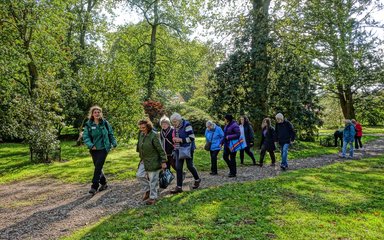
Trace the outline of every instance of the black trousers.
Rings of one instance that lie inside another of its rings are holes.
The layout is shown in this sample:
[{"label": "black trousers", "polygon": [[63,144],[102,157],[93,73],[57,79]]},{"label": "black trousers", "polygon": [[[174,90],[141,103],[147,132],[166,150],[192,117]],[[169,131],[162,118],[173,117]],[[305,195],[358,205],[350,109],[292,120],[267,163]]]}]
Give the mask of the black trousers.
[{"label": "black trousers", "polygon": [[256,164],[256,162],[253,152],[251,150],[250,146],[247,146],[247,147],[241,150],[240,151],[240,160],[242,165],[244,162],[244,152],[249,156],[250,156],[252,160],[254,165]]},{"label": "black trousers", "polygon": [[273,150],[269,149],[264,145],[262,145],[260,153],[260,165],[263,165],[263,163],[265,156],[266,152],[268,152],[270,156],[272,163],[273,164],[275,164],[276,160],[276,158]]},{"label": "black trousers", "polygon": [[103,150],[92,150],[90,151],[93,161],[95,169],[94,168],[94,173],[92,181],[92,188],[97,190],[99,188],[99,184],[105,185],[106,183],[106,179],[103,173],[103,166],[105,162],[107,156],[107,152],[104,148]]},{"label": "black trousers", "polygon": [[213,173],[217,173],[217,163],[218,155],[220,151],[221,150],[213,150],[215,151],[210,151],[211,163],[211,172]]},{"label": "black trousers", "polygon": [[[175,161],[176,165],[176,171],[177,185],[178,187],[182,187],[183,183],[183,168],[184,160],[187,164],[187,167],[193,176],[196,181],[197,179],[198,181],[199,177],[197,170],[194,165],[193,160],[193,154],[194,152],[192,150],[191,154],[191,158],[183,159],[178,159],[178,157]],[[178,156],[178,154],[175,155]]]},{"label": "black trousers", "polygon": [[340,146],[342,147],[343,145],[343,133],[341,132],[336,131],[334,134],[334,146],[337,147],[338,145],[338,141],[340,138],[341,144]]},{"label": "black trousers", "polygon": [[223,158],[225,162],[226,162],[229,169],[231,175],[235,175],[237,174],[236,163],[236,152],[231,152],[229,148],[229,147],[224,146]]},{"label": "black trousers", "polygon": [[359,136],[355,136],[355,149],[359,149],[359,147],[362,148],[363,146],[361,140],[362,137],[361,136],[357,137]]}]

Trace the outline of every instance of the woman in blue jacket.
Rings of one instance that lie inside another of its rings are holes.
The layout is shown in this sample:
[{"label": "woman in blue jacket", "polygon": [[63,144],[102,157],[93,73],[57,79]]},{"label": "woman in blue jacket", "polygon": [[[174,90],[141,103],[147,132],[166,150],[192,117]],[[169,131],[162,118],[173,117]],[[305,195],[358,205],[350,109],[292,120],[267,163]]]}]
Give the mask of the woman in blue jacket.
[{"label": "woman in blue jacket", "polygon": [[211,168],[210,176],[211,175],[217,175],[217,158],[219,153],[221,149],[220,144],[224,137],[224,133],[222,129],[214,123],[211,121],[207,121],[206,124],[206,128],[205,135],[206,141],[211,143],[210,148]]},{"label": "woman in blue jacket", "polygon": [[346,157],[346,153],[347,145],[351,146],[350,147],[349,152],[349,157],[352,158],[353,158],[354,148],[353,150],[353,145],[355,137],[355,132],[356,134],[355,128],[351,121],[352,120],[346,119],[345,122],[345,127],[343,133],[343,141],[342,154],[342,158],[344,158]]}]

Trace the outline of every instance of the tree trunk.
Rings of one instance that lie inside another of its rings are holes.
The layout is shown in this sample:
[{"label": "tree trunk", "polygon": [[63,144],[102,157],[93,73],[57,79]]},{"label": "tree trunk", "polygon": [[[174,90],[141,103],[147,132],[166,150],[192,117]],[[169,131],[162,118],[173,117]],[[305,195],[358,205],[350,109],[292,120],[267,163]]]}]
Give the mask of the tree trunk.
[{"label": "tree trunk", "polygon": [[156,74],[156,63],[157,59],[156,50],[156,39],[157,29],[159,21],[158,10],[158,1],[154,1],[154,21],[152,25],[151,24],[152,30],[151,34],[150,51],[149,74],[149,76],[146,88],[147,88],[147,94],[144,100],[148,100],[152,99],[153,95],[155,82]]},{"label": "tree trunk", "polygon": [[351,90],[351,87],[346,86],[344,89],[342,85],[338,85],[337,90],[338,88],[338,95],[337,93],[340,103],[340,105],[342,109],[343,115],[345,119],[354,119],[355,117],[355,112],[353,98],[353,94]]},{"label": "tree trunk", "polygon": [[[258,126],[262,121],[262,119],[268,115],[267,97],[268,79],[268,75],[270,70],[269,63],[269,58],[267,48],[269,40],[269,32],[270,32],[268,23],[269,19],[268,8],[269,10],[270,0],[252,0],[253,8],[253,22],[252,33],[251,68],[251,80],[254,86],[252,94],[249,98],[253,104],[257,109],[250,113],[252,119],[255,124],[254,126]],[[255,127],[255,132],[262,131],[257,127]]]}]

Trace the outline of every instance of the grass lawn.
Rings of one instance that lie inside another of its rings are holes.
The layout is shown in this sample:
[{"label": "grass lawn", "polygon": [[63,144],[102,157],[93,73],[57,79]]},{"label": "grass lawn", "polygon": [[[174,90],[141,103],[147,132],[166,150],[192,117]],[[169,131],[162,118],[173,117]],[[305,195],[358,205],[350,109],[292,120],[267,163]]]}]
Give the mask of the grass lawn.
[{"label": "grass lawn", "polygon": [[[21,144],[0,144],[0,184],[8,182],[37,177],[48,177],[68,181],[66,182],[87,183],[92,179],[93,173],[93,163],[86,147],[76,147],[74,142],[67,141],[62,143],[62,156],[63,162],[55,162],[48,164],[34,164],[30,163],[28,146]],[[120,180],[134,178],[139,159],[134,146],[121,146],[114,150],[108,155],[104,170],[109,180]],[[297,141],[290,150],[289,155],[290,159],[302,158],[326,154],[338,153],[338,148],[320,146],[318,142],[301,142]],[[210,171],[210,161],[209,152],[202,150],[205,142],[203,137],[196,138],[197,150],[195,151],[194,160],[196,166],[199,171]],[[217,168],[222,169],[227,167],[220,154]],[[363,143],[378,138],[376,137],[368,136],[363,138]],[[251,164],[251,159],[245,155],[245,164]],[[258,161],[259,157],[259,150],[255,149],[256,160]],[[266,163],[270,163],[269,154],[266,157]],[[277,160],[279,161],[280,155],[276,151]],[[239,154],[237,154],[237,161],[239,164]]]},{"label": "grass lawn", "polygon": [[382,157],[340,163],[317,169],[304,169],[296,171],[289,171],[275,178],[240,184],[230,184],[220,187],[183,193],[175,196],[169,196],[160,200],[155,206],[127,210],[119,214],[103,219],[95,225],[80,230],[66,239],[383,239],[384,217],[384,157]]}]

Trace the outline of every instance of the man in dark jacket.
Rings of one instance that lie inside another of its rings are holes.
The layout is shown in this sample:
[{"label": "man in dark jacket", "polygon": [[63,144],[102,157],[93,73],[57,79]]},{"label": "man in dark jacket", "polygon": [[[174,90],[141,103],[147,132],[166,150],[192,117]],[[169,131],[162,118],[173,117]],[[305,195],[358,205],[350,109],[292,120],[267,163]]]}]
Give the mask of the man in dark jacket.
[{"label": "man in dark jacket", "polygon": [[280,166],[282,170],[286,170],[288,167],[288,149],[290,145],[294,142],[295,138],[295,133],[292,125],[289,121],[285,120],[283,114],[279,113],[275,117],[277,122],[276,127],[276,132],[275,136],[276,136],[275,142],[278,142],[280,146],[281,150],[281,156],[282,160]]}]

